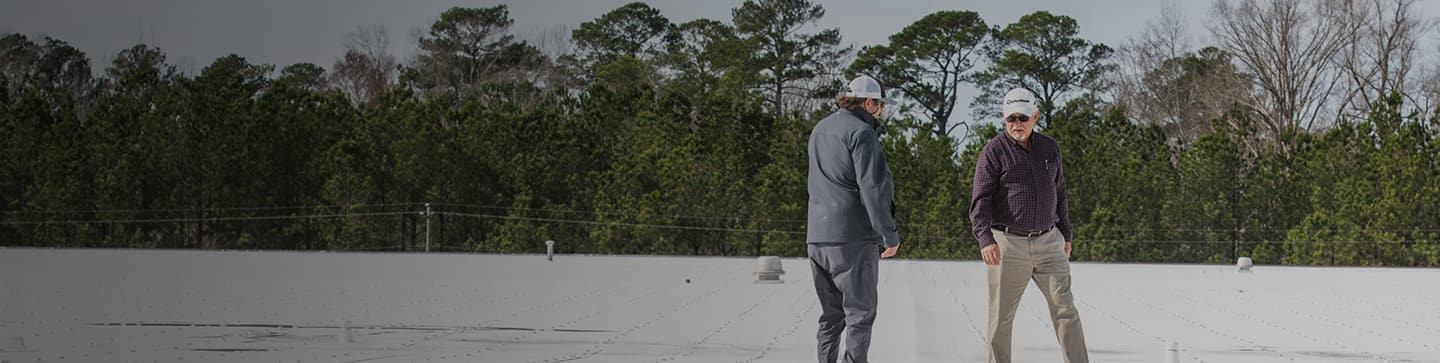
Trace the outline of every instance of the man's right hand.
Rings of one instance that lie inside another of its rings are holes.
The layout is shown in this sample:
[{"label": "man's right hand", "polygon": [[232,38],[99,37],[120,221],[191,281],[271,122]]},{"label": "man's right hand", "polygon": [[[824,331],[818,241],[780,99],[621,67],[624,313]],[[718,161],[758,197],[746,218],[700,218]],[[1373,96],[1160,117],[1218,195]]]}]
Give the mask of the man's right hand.
[{"label": "man's right hand", "polygon": [[993,266],[999,264],[1001,257],[1001,255],[998,249],[998,244],[991,244],[981,249],[981,254],[983,261],[984,259],[985,264]]},{"label": "man's right hand", "polygon": [[889,258],[895,256],[898,252],[898,245],[894,247],[886,247],[879,257],[883,258]]}]

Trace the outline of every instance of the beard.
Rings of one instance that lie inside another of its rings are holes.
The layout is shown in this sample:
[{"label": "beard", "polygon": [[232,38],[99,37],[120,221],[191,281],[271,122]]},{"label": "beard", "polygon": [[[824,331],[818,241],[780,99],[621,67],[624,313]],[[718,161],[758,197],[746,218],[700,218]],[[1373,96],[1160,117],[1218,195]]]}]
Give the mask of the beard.
[{"label": "beard", "polygon": [[1009,136],[1013,139],[1017,141],[1027,141],[1028,137],[1023,129],[1007,128],[1006,131]]}]

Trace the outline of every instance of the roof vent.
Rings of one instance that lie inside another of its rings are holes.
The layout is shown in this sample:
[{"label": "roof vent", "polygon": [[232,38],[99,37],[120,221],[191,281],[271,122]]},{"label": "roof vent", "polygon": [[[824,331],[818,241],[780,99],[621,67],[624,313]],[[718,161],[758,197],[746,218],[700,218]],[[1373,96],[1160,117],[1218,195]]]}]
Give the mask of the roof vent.
[{"label": "roof vent", "polygon": [[1178,342],[1171,341],[1167,343],[1167,345],[1164,362],[1167,363],[1180,363],[1180,350]]},{"label": "roof vent", "polygon": [[784,283],[779,277],[785,273],[782,266],[781,261],[778,256],[760,256],[757,262],[755,274],[757,279],[755,283]]},{"label": "roof vent", "polygon": [[352,328],[351,323],[348,319],[342,321],[338,337],[338,343],[353,343],[353,337],[351,331]]}]

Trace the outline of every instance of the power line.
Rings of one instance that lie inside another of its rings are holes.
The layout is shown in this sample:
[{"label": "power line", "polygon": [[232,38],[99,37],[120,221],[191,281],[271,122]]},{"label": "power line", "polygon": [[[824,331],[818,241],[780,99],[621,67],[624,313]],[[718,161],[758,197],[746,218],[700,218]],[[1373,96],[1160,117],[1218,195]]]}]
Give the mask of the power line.
[{"label": "power line", "polygon": [[415,214],[418,212],[406,211],[400,212],[347,213],[334,214],[288,215],[260,216],[228,217],[186,218],[134,219],[96,220],[56,220],[34,221],[8,221],[0,222],[0,225],[36,225],[59,224],[128,224],[151,223],[183,223],[206,222],[235,221],[313,219],[349,217],[382,216],[405,215]]},{"label": "power line", "polygon": [[[632,211],[620,212],[608,212],[566,209],[533,208],[489,205],[463,204],[447,203],[432,203],[432,205],[498,210],[538,211],[543,212],[597,215],[622,216],[634,216],[639,213]],[[739,217],[680,215],[675,215],[662,215],[660,216],[681,219],[721,220],[725,221],[742,220],[767,222],[798,223],[805,223],[805,220],[787,219],[772,219],[753,217]]]},{"label": "power line", "polygon": [[[613,222],[602,222],[582,220],[506,216],[496,215],[447,212],[435,212],[435,214],[510,220],[519,220],[556,223],[621,226],[670,229],[737,232],[758,233],[806,234],[804,231],[740,229],[732,228],[655,224],[648,224]],[[1153,244],[1221,244],[1230,245],[1238,242],[1227,240],[1139,240],[1097,239],[1089,240],[1081,239],[1081,243],[1093,242],[1098,243],[1130,243]],[[1321,243],[1362,244],[1399,244],[1412,243],[1423,244],[1440,242],[1436,240],[1420,240],[1366,241],[1357,240],[1353,241],[1305,241],[1306,244]],[[930,235],[902,236],[902,240],[911,239],[941,240],[948,239],[963,239],[972,237],[968,235]],[[1272,244],[1282,244],[1287,241],[1246,241],[1238,243],[1245,245]]]},{"label": "power line", "polygon": [[[245,207],[175,208],[153,209],[93,209],[0,211],[0,214],[20,215],[31,214],[78,214],[184,212],[302,210],[324,208],[375,208],[405,206],[420,206],[427,203],[413,202],[389,203],[340,205],[255,206]],[[442,206],[511,211],[535,211],[539,212],[634,217],[641,215],[636,211],[607,212],[588,210],[519,207],[491,205],[451,203],[429,203],[433,206]],[[1238,232],[1242,234],[1288,232],[1293,229],[1246,229],[1239,231],[1232,229],[1200,228],[1130,228],[1128,229],[1107,229],[1107,231],[1124,233],[1147,232],[1201,232],[1229,234]],[[795,219],[777,219],[734,216],[736,217],[669,214],[653,215],[664,218],[729,221],[747,221],[793,223],[805,223],[808,221]],[[1356,228],[1354,229],[1315,229],[1303,230],[1307,233],[1384,232],[1440,232],[1440,228]],[[913,228],[954,228],[962,224],[917,223],[897,223],[897,226]],[[8,224],[36,224],[34,223],[4,223]],[[106,222],[110,220],[96,220]]]},{"label": "power line", "polygon": [[[382,212],[252,216],[127,219],[3,221],[0,225],[101,224],[181,223],[276,220],[289,220],[358,217],[389,216],[422,214],[423,210]],[[433,211],[434,215],[442,215],[503,220],[519,220],[536,222],[685,230],[750,233],[778,233],[801,236],[806,231],[771,229],[758,229],[702,226],[675,224],[634,223],[554,218],[529,217],[476,213]],[[329,206],[325,205],[270,207],[237,207],[194,209],[164,209],[29,211],[23,213],[44,214],[48,213],[111,212],[200,211],[216,210],[243,211],[306,209],[334,207],[384,207],[421,205],[425,203],[389,203],[342,206]],[[1150,240],[1100,239],[1080,239],[1078,243],[1118,243],[1127,244],[1260,245],[1283,244],[1288,241],[1278,240],[1236,241],[1232,240]],[[1435,244],[1438,240],[1311,240],[1302,242],[1306,244]],[[553,209],[538,209],[446,203],[431,204],[488,209],[545,211],[624,216],[633,217],[637,215],[615,212],[594,212]],[[973,241],[973,237],[969,233],[953,235],[902,235],[902,240],[950,240]],[[1333,232],[1355,232],[1376,231],[1376,229],[1320,229],[1307,231],[1312,233]],[[659,217],[731,220],[736,218],[659,215]],[[1125,232],[1147,231],[1159,229],[1110,230]],[[1434,229],[1412,229],[1411,231],[1430,231]],[[1206,231],[1227,232],[1223,230],[1207,229]],[[1184,228],[1168,231],[1186,231]]]},{"label": "power line", "polygon": [[145,209],[83,209],[61,210],[30,210],[0,211],[0,214],[70,214],[91,213],[95,214],[110,213],[138,213],[161,212],[194,212],[217,211],[259,211],[282,210],[292,210],[322,208],[357,208],[408,206],[422,205],[425,203],[383,203],[377,204],[333,205],[274,206],[236,207],[179,208]]},{"label": "power line", "polygon": [[584,220],[577,220],[546,218],[523,217],[451,212],[433,212],[438,215],[448,215],[494,219],[519,220],[558,223],[612,226],[621,226],[668,229],[693,230],[756,233],[768,233],[803,234],[806,232],[800,231],[772,230],[742,229],[734,228],[655,224],[648,224],[617,222],[603,222]]}]

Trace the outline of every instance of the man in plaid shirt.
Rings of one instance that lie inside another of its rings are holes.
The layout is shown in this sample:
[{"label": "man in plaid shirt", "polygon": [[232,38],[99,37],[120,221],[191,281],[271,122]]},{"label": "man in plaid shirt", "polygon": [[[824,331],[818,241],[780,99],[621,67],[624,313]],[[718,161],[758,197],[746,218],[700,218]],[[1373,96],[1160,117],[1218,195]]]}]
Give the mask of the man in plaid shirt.
[{"label": "man in plaid shirt", "polygon": [[1033,280],[1048,302],[1053,325],[1066,363],[1089,362],[1081,322],[1072,294],[1069,263],[1073,230],[1068,218],[1067,194],[1058,142],[1033,130],[1040,116],[1034,95],[1026,89],[1014,88],[1005,95],[1002,110],[1004,131],[987,142],[977,162],[974,178],[970,215],[974,234],[980,244],[982,258],[987,266],[989,301],[988,331],[991,363],[1007,363],[1011,361],[1011,335],[1016,309],[1029,281]]}]

